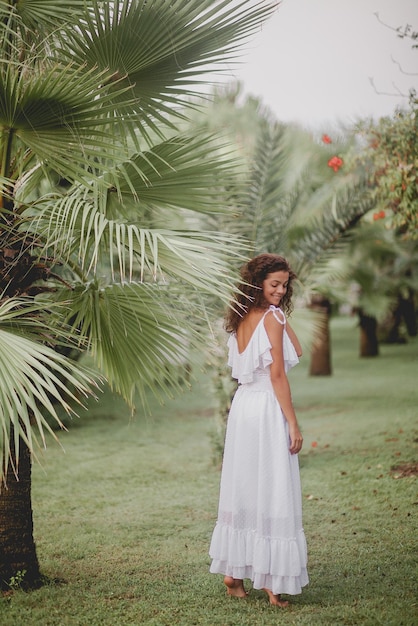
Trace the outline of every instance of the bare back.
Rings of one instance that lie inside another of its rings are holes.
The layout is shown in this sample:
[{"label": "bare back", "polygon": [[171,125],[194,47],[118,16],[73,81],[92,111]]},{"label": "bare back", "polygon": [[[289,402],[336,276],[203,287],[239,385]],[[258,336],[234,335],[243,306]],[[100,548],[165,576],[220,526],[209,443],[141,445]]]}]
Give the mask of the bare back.
[{"label": "bare back", "polygon": [[253,310],[248,313],[243,319],[240,323],[237,329],[236,333],[238,348],[239,353],[242,354],[245,350],[249,343],[254,332],[266,312],[262,310]]}]

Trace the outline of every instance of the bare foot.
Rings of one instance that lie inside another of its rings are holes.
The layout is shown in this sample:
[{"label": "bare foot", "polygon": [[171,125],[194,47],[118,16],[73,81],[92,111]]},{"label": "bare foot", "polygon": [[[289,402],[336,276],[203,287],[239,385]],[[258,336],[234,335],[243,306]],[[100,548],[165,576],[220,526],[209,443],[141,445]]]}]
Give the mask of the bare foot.
[{"label": "bare foot", "polygon": [[289,605],[289,601],[285,600],[281,600],[281,595],[279,594],[273,594],[273,592],[267,589],[262,589],[268,594],[270,603],[271,604],[275,606],[279,606],[281,608],[285,608]]},{"label": "bare foot", "polygon": [[247,593],[244,588],[243,584],[243,580],[239,579],[235,579],[229,576],[224,576],[224,582],[227,588],[227,594],[236,597],[243,598],[247,597]]}]

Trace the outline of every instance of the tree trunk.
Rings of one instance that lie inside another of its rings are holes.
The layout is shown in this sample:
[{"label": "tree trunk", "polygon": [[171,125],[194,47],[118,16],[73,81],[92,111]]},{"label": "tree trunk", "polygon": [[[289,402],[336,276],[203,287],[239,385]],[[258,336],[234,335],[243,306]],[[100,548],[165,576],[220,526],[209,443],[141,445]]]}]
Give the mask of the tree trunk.
[{"label": "tree trunk", "polygon": [[[19,437],[19,454],[18,481],[14,473],[12,465],[9,461],[7,476],[2,476],[2,480],[0,496],[0,588],[5,589],[17,585],[25,589],[39,587],[42,583],[33,535],[33,521],[31,497],[31,454],[25,442]],[[14,445],[12,432],[11,440],[12,454]]]},{"label": "tree trunk", "polygon": [[379,355],[379,348],[377,336],[377,321],[375,317],[365,315],[361,309],[358,310],[360,330],[360,357],[373,357]]},{"label": "tree trunk", "polygon": [[405,337],[402,337],[401,329],[402,317],[402,301],[401,296],[398,296],[396,307],[388,313],[387,317],[382,323],[378,325],[377,334],[378,332],[378,341],[383,343],[394,344],[406,343]]},{"label": "tree trunk", "polygon": [[408,294],[407,298],[402,298],[401,308],[403,319],[404,319],[408,334],[410,337],[414,337],[418,335],[417,322],[417,318],[415,304],[415,297],[414,291],[410,288],[408,290]]},{"label": "tree trunk", "polygon": [[310,366],[309,374],[312,376],[328,376],[332,375],[331,356],[330,327],[330,320],[331,304],[329,300],[320,296],[315,296],[312,300],[310,308],[321,313],[323,318],[320,329],[317,330],[312,344]]},{"label": "tree trunk", "polygon": [[405,324],[407,333],[411,338],[417,335],[417,322],[414,298],[414,292],[409,288],[406,293],[399,293],[395,309],[391,311],[384,322],[378,328],[379,339],[384,342],[389,343],[404,343],[408,340],[401,331],[402,325],[402,320]]}]

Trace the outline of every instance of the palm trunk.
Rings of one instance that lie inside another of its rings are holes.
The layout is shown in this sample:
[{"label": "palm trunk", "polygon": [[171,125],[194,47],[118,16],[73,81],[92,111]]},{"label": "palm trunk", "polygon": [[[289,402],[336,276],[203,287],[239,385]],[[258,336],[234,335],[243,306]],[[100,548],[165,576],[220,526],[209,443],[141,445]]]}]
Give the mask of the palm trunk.
[{"label": "palm trunk", "polygon": [[391,344],[400,343],[405,343],[406,339],[400,334],[402,318],[402,300],[400,296],[398,296],[397,304],[394,310],[389,312],[387,317],[382,324],[378,326],[379,339],[383,342]]},{"label": "palm trunk", "polygon": [[411,338],[417,335],[417,322],[414,298],[414,293],[412,289],[408,289],[407,295],[399,293],[396,306],[394,310],[390,312],[387,318],[379,327],[379,336],[385,343],[404,343],[408,340],[402,335],[401,330],[402,320],[405,324],[407,333]]},{"label": "palm trunk", "polygon": [[379,348],[377,336],[377,322],[376,318],[365,314],[360,308],[358,311],[359,316],[360,334],[360,357],[373,357],[379,355]]},{"label": "palm trunk", "polygon": [[402,299],[402,313],[407,329],[408,334],[410,337],[414,337],[418,335],[417,321],[417,317],[415,305],[415,294],[413,290],[409,288],[407,297]]},{"label": "palm trunk", "polygon": [[310,308],[321,313],[322,317],[321,327],[316,331],[312,346],[311,353],[310,367],[309,374],[312,376],[328,376],[332,375],[331,356],[330,325],[330,320],[331,304],[329,300],[320,296],[316,296],[312,301]]},{"label": "palm trunk", "polygon": [[[31,454],[25,442],[19,437],[19,468],[17,480],[10,462],[6,478],[3,474],[0,496],[0,588],[7,589],[18,581],[22,588],[38,588],[42,583],[33,535],[33,521],[31,495]],[[13,445],[13,434],[11,444]]]}]

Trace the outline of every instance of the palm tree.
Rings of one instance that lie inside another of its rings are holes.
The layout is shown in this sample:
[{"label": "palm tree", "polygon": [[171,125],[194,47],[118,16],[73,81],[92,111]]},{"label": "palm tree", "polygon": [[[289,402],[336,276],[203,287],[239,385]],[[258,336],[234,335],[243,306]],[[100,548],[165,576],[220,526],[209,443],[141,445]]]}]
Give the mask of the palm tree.
[{"label": "palm tree", "polygon": [[[356,165],[354,155],[358,147],[348,132],[338,141],[318,142],[309,132],[294,126],[281,124],[257,99],[249,98],[242,106],[238,106],[239,86],[232,86],[224,93],[219,94],[209,121],[212,127],[229,127],[244,159],[241,193],[231,194],[232,211],[219,218],[210,218],[215,225],[247,239],[250,243],[249,255],[266,251],[280,253],[289,259],[299,278],[299,295],[310,309],[320,314],[304,318],[300,329],[307,341],[309,333],[304,332],[303,326],[313,331],[310,373],[314,375],[330,375],[331,369],[329,322],[330,312],[344,269],[336,260],[349,239],[348,234],[356,225],[360,219],[375,203],[367,192],[367,179],[364,171]],[[343,160],[334,171],[332,158],[342,154]]]},{"label": "palm tree", "polygon": [[222,199],[234,176],[228,155],[219,156],[217,143],[206,133],[178,133],[176,129],[208,73],[236,55],[239,47],[275,9],[270,2],[194,0],[116,0],[99,2],[91,0],[28,0],[24,3],[2,2],[0,6],[0,378],[1,407],[0,582],[3,587],[18,573],[27,588],[42,583],[32,532],[31,459],[45,444],[47,432],[55,436],[48,417],[62,425],[57,405],[70,413],[94,387],[98,377],[84,367],[79,355],[88,351],[104,378],[131,403],[149,387],[160,396],[178,377],[170,372],[170,364],[183,364],[189,348],[199,342],[199,324],[205,315],[202,304],[203,293],[226,299],[230,289],[229,260],[239,251],[239,243],[221,233],[191,230],[184,215],[209,213],[223,204]]},{"label": "palm tree", "polygon": [[[418,245],[415,239],[401,236],[397,230],[393,228],[389,220],[383,218],[379,212],[364,219],[351,241],[342,260],[346,268],[348,289],[351,294],[351,303],[358,316],[360,332],[360,346],[359,353],[361,357],[374,357],[379,355],[379,325],[393,317],[398,318],[396,327],[391,329],[388,334],[388,340],[392,342],[399,340],[400,313],[405,306],[404,302],[409,300],[418,287],[417,277],[418,255],[417,257]],[[408,334],[412,335],[416,334],[416,327],[406,315],[405,321]]]}]

